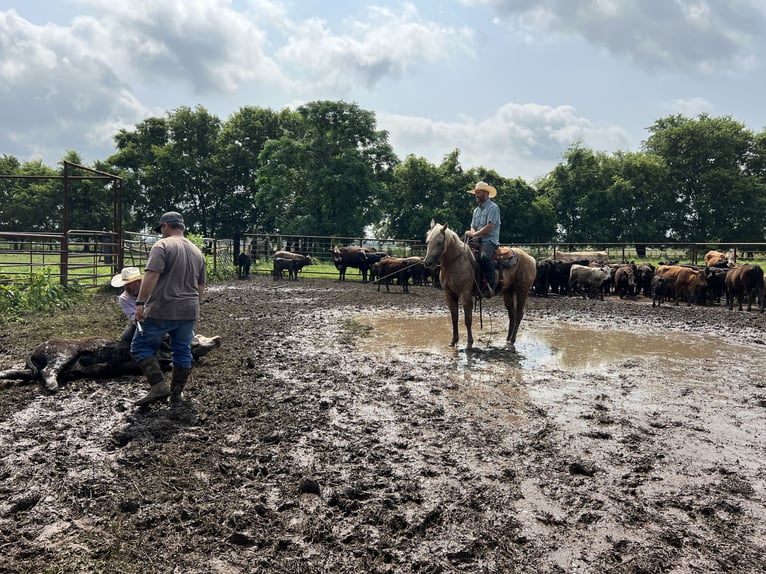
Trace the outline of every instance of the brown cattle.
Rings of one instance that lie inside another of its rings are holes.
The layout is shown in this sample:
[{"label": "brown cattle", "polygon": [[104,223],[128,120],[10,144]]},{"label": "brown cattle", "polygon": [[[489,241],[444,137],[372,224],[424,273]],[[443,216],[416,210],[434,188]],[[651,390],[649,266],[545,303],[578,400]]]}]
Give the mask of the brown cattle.
[{"label": "brown cattle", "polygon": [[764,305],[765,301],[764,292],[764,273],[759,265],[746,264],[734,268],[726,275],[725,282],[727,290],[727,302],[730,310],[733,310],[734,297],[738,299],[739,311],[742,311],[742,302],[744,297],[747,297],[747,310],[751,311],[753,299],[760,298],[760,312],[764,312]]},{"label": "brown cattle", "polygon": [[704,260],[705,266],[724,266],[728,264],[728,257],[724,253],[717,251],[712,250],[705,253]]},{"label": "brown cattle", "polygon": [[655,275],[664,278],[668,280],[668,288],[674,292],[675,301],[675,305],[678,305],[682,295],[686,295],[688,303],[690,306],[698,291],[705,286],[706,279],[704,270],[677,265],[660,265],[655,272]]},{"label": "brown cattle", "polygon": [[377,274],[378,290],[379,292],[381,283],[385,284],[387,292],[390,292],[389,286],[395,277],[402,287],[404,293],[409,292],[408,285],[411,274],[411,267],[418,264],[418,261],[412,261],[407,258],[399,258],[387,256],[381,259],[377,264]]}]

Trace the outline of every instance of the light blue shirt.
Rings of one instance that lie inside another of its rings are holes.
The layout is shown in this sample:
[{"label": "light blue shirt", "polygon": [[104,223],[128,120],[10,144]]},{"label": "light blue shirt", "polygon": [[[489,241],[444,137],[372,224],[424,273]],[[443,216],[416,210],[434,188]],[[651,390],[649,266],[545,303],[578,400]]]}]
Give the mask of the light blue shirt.
[{"label": "light blue shirt", "polygon": [[473,212],[471,227],[477,231],[490,222],[494,223],[494,228],[489,234],[481,236],[482,243],[487,242],[492,242],[495,246],[499,245],[499,235],[501,220],[500,211],[498,205],[488,198],[484,205],[477,205]]}]

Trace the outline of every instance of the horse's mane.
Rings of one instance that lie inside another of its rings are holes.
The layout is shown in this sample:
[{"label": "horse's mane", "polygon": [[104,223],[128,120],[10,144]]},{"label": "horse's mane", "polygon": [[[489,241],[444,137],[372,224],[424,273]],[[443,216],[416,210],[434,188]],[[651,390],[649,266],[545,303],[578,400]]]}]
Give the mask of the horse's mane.
[{"label": "horse's mane", "polygon": [[428,243],[438,234],[443,232],[445,235],[445,247],[456,245],[458,249],[460,249],[466,253],[470,260],[474,260],[473,255],[467,243],[464,243],[456,233],[445,224],[435,224],[429,231],[426,238],[426,243]]}]

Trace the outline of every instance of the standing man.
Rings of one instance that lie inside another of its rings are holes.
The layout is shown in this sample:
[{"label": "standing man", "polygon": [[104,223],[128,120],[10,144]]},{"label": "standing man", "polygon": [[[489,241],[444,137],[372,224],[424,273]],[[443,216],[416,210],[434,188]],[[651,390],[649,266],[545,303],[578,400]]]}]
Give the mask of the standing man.
[{"label": "standing man", "polygon": [[[184,220],[180,213],[171,211],[162,215],[155,231],[163,236],[151,247],[136,305],[136,320],[142,324],[143,334],[135,334],[131,344],[131,352],[149,383],[150,389],[147,395],[135,402],[135,406],[145,406],[170,396],[172,403],[180,403],[182,392],[190,376],[192,364],[191,342],[194,334],[194,327],[199,318],[206,275],[206,261],[199,249],[184,237]],[[166,385],[157,355],[165,334],[169,334],[173,370],[171,388]]]},{"label": "standing man", "polygon": [[479,265],[487,281],[488,289],[482,292],[482,296],[488,298],[494,295],[496,287],[496,271],[492,261],[492,257],[499,244],[499,236],[501,220],[499,206],[491,200],[498,194],[496,188],[480,180],[476,185],[474,189],[468,190],[469,194],[475,195],[477,206],[474,210],[470,229],[464,233],[468,238],[480,238],[480,256]]}]

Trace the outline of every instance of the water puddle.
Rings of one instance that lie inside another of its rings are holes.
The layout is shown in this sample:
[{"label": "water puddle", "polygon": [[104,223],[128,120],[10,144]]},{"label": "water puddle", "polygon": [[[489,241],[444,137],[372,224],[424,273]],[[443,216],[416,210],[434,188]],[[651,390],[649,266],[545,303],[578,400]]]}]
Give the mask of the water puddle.
[{"label": "water puddle", "polygon": [[451,324],[449,316],[415,316],[369,316],[358,319],[372,327],[371,335],[359,344],[366,351],[398,354],[419,353],[436,354],[451,358],[458,370],[480,372],[491,366],[494,371],[499,364],[505,364],[508,371],[597,369],[639,358],[656,362],[657,368],[683,373],[689,361],[725,359],[737,350],[716,337],[669,332],[664,334],[643,334],[624,330],[559,322],[522,322],[514,352],[506,346],[507,322],[490,324],[485,320],[484,329],[480,331],[477,318],[474,324],[474,351],[465,351],[466,337],[462,323],[457,350],[448,346],[451,336]]}]

